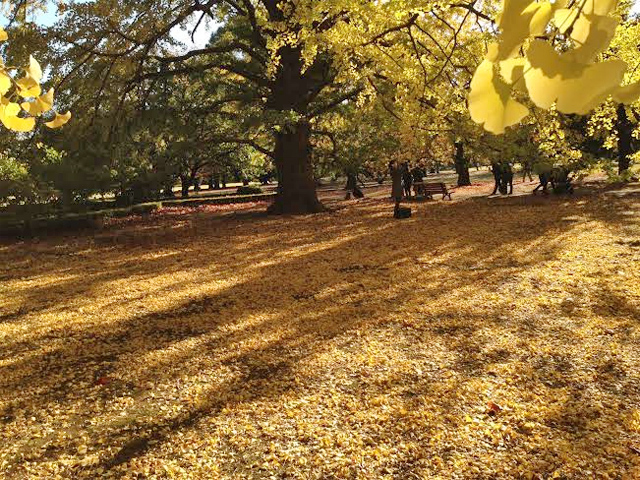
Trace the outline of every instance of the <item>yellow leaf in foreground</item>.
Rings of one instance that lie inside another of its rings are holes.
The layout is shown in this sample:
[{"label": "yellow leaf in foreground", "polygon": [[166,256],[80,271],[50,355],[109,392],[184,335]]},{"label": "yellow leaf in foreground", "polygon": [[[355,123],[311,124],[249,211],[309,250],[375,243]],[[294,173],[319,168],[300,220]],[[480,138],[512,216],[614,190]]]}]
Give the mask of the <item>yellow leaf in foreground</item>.
[{"label": "yellow leaf in foreground", "polygon": [[586,0],[583,9],[583,13],[588,15],[592,14],[605,16],[612,12],[618,4],[618,0]]},{"label": "yellow leaf in foreground", "polygon": [[71,117],[71,113],[69,110],[68,112],[64,114],[60,114],[56,112],[56,114],[55,118],[51,121],[45,123],[45,125],[52,129],[61,127],[69,121]]},{"label": "yellow leaf in foreground", "polygon": [[483,124],[486,130],[496,134],[503,133],[506,127],[516,124],[528,114],[528,108],[511,98],[511,90],[508,85],[497,76],[494,70],[494,64],[485,59],[477,69],[471,83],[471,89],[468,100],[471,117],[476,123]]},{"label": "yellow leaf in foreground", "polygon": [[2,28],[0,26],[0,41],[4,41],[8,40],[8,35],[6,31]]},{"label": "yellow leaf in foreground", "polygon": [[532,35],[537,35],[542,34],[552,14],[552,5],[547,1],[538,3],[528,0],[503,0],[503,10],[499,20],[499,26],[502,30],[502,34],[497,49],[487,58],[492,61],[503,60],[514,56],[526,38]]},{"label": "yellow leaf in foreground", "polygon": [[531,35],[535,36],[543,34],[549,21],[551,20],[553,13],[553,6],[547,1],[543,1],[543,2],[531,4],[523,13],[528,13],[533,10],[534,14],[529,25]]},{"label": "yellow leaf in foreground", "polygon": [[1,111],[3,115],[10,116],[17,116],[20,111],[20,106],[16,103],[7,101],[4,97],[2,101]]},{"label": "yellow leaf in foreground", "polygon": [[12,83],[11,78],[7,75],[5,71],[1,70],[0,71],[0,95],[3,95],[7,93],[7,92],[11,87]]},{"label": "yellow leaf in foreground", "polygon": [[25,70],[28,74],[35,82],[40,83],[42,76],[42,71],[40,66],[38,62],[30,55],[30,61],[29,65]]},{"label": "yellow leaf in foreground", "polygon": [[524,81],[524,67],[527,60],[523,57],[518,57],[505,60],[499,63],[500,73],[505,82],[514,86],[517,90],[526,91],[526,87]]},{"label": "yellow leaf in foreground", "polygon": [[22,108],[30,114],[36,116],[40,115],[45,112],[49,111],[52,107],[53,103],[53,95],[54,91],[52,87],[47,93],[39,97],[31,102],[24,102],[21,104]]},{"label": "yellow leaf in foreground", "polygon": [[8,129],[19,132],[27,132],[33,130],[35,123],[34,117],[22,118],[15,116],[10,116],[0,113],[0,120]]},{"label": "yellow leaf in foreground", "polygon": [[571,51],[568,55],[571,59],[584,64],[592,62],[596,57],[608,47],[614,35],[617,26],[619,22],[615,19],[607,16],[586,15],[580,15],[576,21],[570,36],[578,46],[575,50]]},{"label": "yellow leaf in foreground", "polygon": [[37,82],[32,78],[28,75],[16,81],[18,88],[18,93],[21,97],[25,98],[32,97],[38,97],[41,93],[41,88],[38,82]]},{"label": "yellow leaf in foreground", "polygon": [[553,22],[560,32],[560,33],[564,34],[575,22],[579,14],[580,13],[578,9],[572,9],[562,8],[555,11],[553,15]]},{"label": "yellow leaf in foreground", "polygon": [[613,99],[617,102],[621,103],[630,104],[634,102],[640,98],[640,81],[631,84],[623,87],[620,87],[617,91],[613,93]]},{"label": "yellow leaf in foreground", "polygon": [[573,113],[586,114],[605,99],[609,95],[615,92],[622,80],[627,65],[622,60],[611,60],[587,66],[567,59],[555,51],[549,43],[539,40],[534,40],[530,45],[527,56],[528,60],[525,70],[525,81],[531,99],[538,107],[548,109],[556,101],[558,111],[565,113]]}]

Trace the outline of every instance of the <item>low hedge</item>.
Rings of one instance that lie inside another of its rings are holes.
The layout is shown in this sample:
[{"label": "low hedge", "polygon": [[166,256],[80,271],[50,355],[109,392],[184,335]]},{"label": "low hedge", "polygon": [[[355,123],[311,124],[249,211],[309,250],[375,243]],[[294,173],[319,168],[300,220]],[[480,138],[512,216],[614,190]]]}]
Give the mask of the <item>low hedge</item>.
[{"label": "low hedge", "polygon": [[261,193],[263,194],[247,195],[227,195],[216,198],[209,197],[207,198],[191,198],[162,201],[162,207],[183,206],[219,205],[223,205],[237,203],[244,203],[274,199],[277,193]]},{"label": "low hedge", "polygon": [[40,231],[49,231],[72,230],[84,228],[95,228],[101,226],[105,218],[114,217],[118,218],[133,215],[147,215],[163,206],[160,202],[154,202],[136,205],[130,207],[104,210],[81,213],[63,213],[56,215],[39,216],[29,217],[0,217],[0,235],[5,235],[12,236],[22,234],[33,234]]},{"label": "low hedge", "polygon": [[0,213],[0,236],[32,235],[38,232],[44,232],[90,228],[99,228],[107,218],[120,218],[132,215],[148,215],[162,207],[182,206],[193,207],[203,205],[216,205],[251,202],[269,200],[275,197],[276,193],[263,193],[251,195],[233,195],[216,197],[178,199],[140,204],[127,207],[79,213],[60,213],[45,215],[36,215],[29,217],[22,215],[10,215],[6,212]]},{"label": "low hedge", "polygon": [[253,195],[262,194],[263,190],[259,187],[255,186],[240,186],[237,190],[237,195]]}]

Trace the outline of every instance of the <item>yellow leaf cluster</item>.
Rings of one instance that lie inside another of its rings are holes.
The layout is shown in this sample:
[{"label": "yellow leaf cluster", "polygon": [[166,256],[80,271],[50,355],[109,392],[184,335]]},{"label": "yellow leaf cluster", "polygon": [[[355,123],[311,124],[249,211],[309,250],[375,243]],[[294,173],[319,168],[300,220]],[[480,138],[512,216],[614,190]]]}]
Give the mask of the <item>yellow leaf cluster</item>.
[{"label": "yellow leaf cluster", "polygon": [[[24,68],[24,76],[15,80],[10,71],[15,69],[7,67],[0,62],[0,121],[7,129],[17,132],[28,132],[34,129],[37,117],[52,111],[54,100],[54,90],[50,89],[47,93],[42,94],[41,84],[43,73],[39,63],[30,55],[29,65]],[[52,120],[45,123],[49,128],[58,128],[67,123],[71,116],[70,111],[62,115],[55,112],[55,116]],[[0,28],[0,42],[8,39],[7,32]],[[19,98],[23,99],[20,103],[16,102]]]},{"label": "yellow leaf cluster", "polygon": [[[469,108],[472,119],[492,133],[503,133],[505,128],[519,122],[528,112],[525,106],[513,98],[514,93],[523,94],[538,108],[548,109],[555,105],[559,112],[586,114],[611,96],[618,102],[633,103],[640,95],[640,81],[622,87],[628,65],[621,59],[596,60],[611,42],[619,22],[612,14],[617,2],[613,0],[583,0],[566,9],[566,2],[538,2],[526,0],[504,0],[499,25],[501,32],[497,42],[489,46],[485,59],[475,72],[469,96]],[[503,80],[495,78],[498,69]],[[495,64],[491,70],[485,62]]]}]

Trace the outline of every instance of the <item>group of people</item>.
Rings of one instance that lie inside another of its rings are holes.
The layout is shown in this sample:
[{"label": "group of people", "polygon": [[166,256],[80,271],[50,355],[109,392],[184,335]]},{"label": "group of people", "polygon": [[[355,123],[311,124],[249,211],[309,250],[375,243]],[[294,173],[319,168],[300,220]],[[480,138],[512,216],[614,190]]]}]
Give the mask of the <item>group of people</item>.
[{"label": "group of people", "polygon": [[399,162],[395,160],[389,162],[389,171],[392,181],[392,188],[391,197],[395,200],[394,216],[400,217],[400,203],[403,198],[412,198],[411,189],[417,182],[422,182],[426,172],[421,164],[417,164],[412,168],[409,162]]},{"label": "group of people", "polygon": [[[394,199],[396,212],[399,208],[400,202],[404,199],[409,199],[417,195],[418,188],[416,184],[421,184],[426,174],[426,170],[421,162],[413,166],[408,162],[400,162],[396,160],[391,160],[388,165],[392,183],[391,197]],[[573,192],[570,176],[570,171],[565,167],[552,167],[541,170],[537,167],[540,184],[533,190],[534,195],[540,189],[546,194],[549,183],[554,190],[561,189],[569,193]],[[494,161],[491,166],[495,184],[491,195],[498,193],[505,195],[513,193],[513,182],[514,174],[512,165],[507,161]],[[364,196],[357,183],[362,183],[358,178],[357,173],[353,171],[347,171],[346,199],[350,199],[352,194],[356,199]],[[523,168],[523,181],[528,177],[532,179],[531,173],[534,169],[531,163],[524,163]],[[412,196],[412,186],[414,191]]]},{"label": "group of people", "polygon": [[398,201],[402,200],[402,198],[412,198],[412,187],[417,183],[422,182],[426,172],[423,166],[419,163],[412,167],[409,162],[405,162],[401,163],[397,161],[391,161],[389,164],[389,170],[392,180],[392,197]]},{"label": "group of people", "polygon": [[[570,175],[570,169],[563,166],[555,167],[543,163],[536,165],[536,169],[539,179],[539,185],[532,191],[535,195],[541,188],[543,193],[547,193],[548,186],[550,183],[554,192],[573,193],[572,181]],[[504,194],[513,194],[513,169],[510,163],[506,161],[497,161],[492,163],[491,168],[495,183],[493,191],[490,195],[494,195],[498,192]],[[531,172],[534,168],[530,162],[523,163],[523,183],[527,176],[532,180]]]},{"label": "group of people", "polygon": [[548,193],[548,186],[550,183],[554,193],[573,193],[573,187],[570,169],[564,166],[555,166],[543,165],[539,172],[539,185],[534,189],[533,194],[536,194],[537,191],[541,189],[544,194]]},{"label": "group of people", "polygon": [[492,162],[491,169],[495,181],[494,189],[491,195],[495,195],[499,191],[503,195],[513,193],[513,169],[509,162],[504,161],[496,162]]}]

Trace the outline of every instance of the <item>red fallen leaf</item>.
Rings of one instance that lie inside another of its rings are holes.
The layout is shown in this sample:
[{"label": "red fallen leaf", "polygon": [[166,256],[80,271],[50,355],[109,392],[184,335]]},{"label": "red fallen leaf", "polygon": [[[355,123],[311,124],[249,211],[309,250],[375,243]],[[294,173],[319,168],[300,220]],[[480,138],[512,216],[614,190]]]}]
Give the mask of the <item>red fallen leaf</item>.
[{"label": "red fallen leaf", "polygon": [[490,415],[495,415],[501,411],[503,409],[499,405],[492,401],[488,401],[487,405],[488,411],[486,412]]},{"label": "red fallen leaf", "polygon": [[97,385],[106,385],[111,382],[112,379],[106,376],[101,376],[103,377],[98,378],[96,382]]}]

